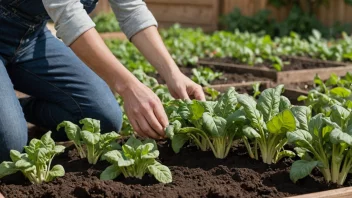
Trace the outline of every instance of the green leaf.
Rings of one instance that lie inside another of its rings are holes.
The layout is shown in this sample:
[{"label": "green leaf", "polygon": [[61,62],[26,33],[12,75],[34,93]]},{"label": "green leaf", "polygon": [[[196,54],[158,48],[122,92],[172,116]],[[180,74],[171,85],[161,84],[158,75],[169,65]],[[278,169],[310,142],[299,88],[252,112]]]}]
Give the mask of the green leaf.
[{"label": "green leaf", "polygon": [[127,167],[132,165],[136,162],[135,161],[134,159],[129,159],[119,158],[118,161],[118,166],[121,167]]},{"label": "green leaf", "polygon": [[55,142],[54,141],[51,137],[51,133],[53,132],[50,131],[46,133],[41,137],[41,141],[46,145],[51,147],[51,148],[55,146]]},{"label": "green leaf", "polygon": [[60,145],[56,145],[54,148],[55,153],[58,154],[59,153],[63,153],[65,149],[65,146]]},{"label": "green leaf", "polygon": [[172,140],[172,148],[175,153],[179,153],[180,151],[180,150],[189,139],[189,136],[185,134],[178,134],[174,136]]},{"label": "green leaf", "polygon": [[164,183],[171,183],[172,181],[172,175],[170,169],[166,166],[163,165],[158,162],[155,161],[154,164],[148,166],[148,169],[151,174],[154,175],[154,176],[159,182]]},{"label": "green leaf", "polygon": [[202,116],[205,110],[204,106],[200,103],[202,102],[196,101],[192,101],[192,103],[189,107],[191,108],[189,110],[191,114],[190,113],[190,118],[188,119],[193,120],[195,120],[193,121],[199,120]]},{"label": "green leaf", "polygon": [[14,164],[17,169],[21,169],[22,170],[27,168],[33,166],[33,164],[27,160],[23,159],[22,159],[18,161]]},{"label": "green leaf", "polygon": [[343,98],[345,98],[349,97],[351,94],[351,90],[348,89],[343,87],[337,87],[330,90],[331,95],[332,94]]},{"label": "green leaf", "polygon": [[291,107],[291,103],[289,99],[287,97],[283,96],[281,96],[280,99],[279,111],[281,112],[282,111],[290,108]]},{"label": "green leaf", "polygon": [[204,113],[202,118],[203,122],[203,126],[204,128],[208,133],[209,134],[214,137],[220,137],[224,136],[226,131],[225,132],[226,124],[226,119],[216,116],[212,117],[209,113]]},{"label": "green leaf", "polygon": [[76,144],[80,142],[81,138],[80,136],[80,132],[81,130],[79,126],[74,124],[73,123],[68,121],[64,121],[57,126],[57,130],[58,130],[62,127],[64,127],[66,134],[69,140],[71,140],[75,142]]},{"label": "green leaf", "polygon": [[322,114],[317,114],[316,116],[312,117],[308,125],[309,130],[307,130],[316,136],[319,136],[320,131],[321,132],[324,125],[324,121],[323,116]]},{"label": "green leaf", "polygon": [[261,138],[260,134],[254,129],[252,127],[248,126],[244,126],[243,129],[243,131],[242,131],[245,136],[249,139]]},{"label": "green leaf", "polygon": [[289,131],[292,131],[296,129],[296,125],[295,118],[292,112],[288,109],[287,109],[274,116],[267,124],[267,128],[269,132],[274,134],[285,133]]},{"label": "green leaf", "polygon": [[61,177],[65,175],[65,171],[62,165],[55,165],[49,172],[49,178],[47,178],[47,181],[52,181],[53,179],[57,177]]},{"label": "green leaf", "polygon": [[276,159],[277,162],[281,160],[282,158],[286,157],[291,158],[296,156],[295,152],[287,150],[284,150],[278,153],[277,161]]},{"label": "green leaf", "polygon": [[265,123],[262,115],[256,108],[256,103],[253,98],[247,95],[242,94],[238,94],[240,95],[237,95],[238,102],[243,106],[246,116],[250,121],[252,125],[253,126],[257,128],[258,127],[264,127],[265,125]]},{"label": "green leaf", "polygon": [[312,171],[318,164],[318,161],[311,161],[301,160],[297,160],[292,164],[290,172],[290,179],[295,183],[300,179],[301,179],[309,175]]},{"label": "green leaf", "polygon": [[10,153],[10,157],[13,162],[17,162],[17,161],[21,160],[22,156],[22,155],[19,151],[15,150],[11,150]]},{"label": "green leaf", "polygon": [[120,151],[116,150],[111,150],[113,151],[109,151],[105,153],[102,157],[102,159],[107,161],[112,164],[118,164],[118,161],[121,157],[122,159],[122,153],[121,155]]},{"label": "green leaf", "polygon": [[100,179],[103,180],[112,180],[118,177],[121,173],[121,172],[120,168],[116,165],[111,165],[107,167],[100,175]]},{"label": "green leaf", "polygon": [[0,178],[16,173],[18,171],[18,167],[17,169],[14,162],[4,161],[0,164]]},{"label": "green leaf", "polygon": [[296,119],[297,128],[300,129],[308,131],[308,123],[311,117],[311,109],[309,107],[303,106],[294,106],[296,107],[292,107],[291,110]]},{"label": "green leaf", "polygon": [[146,154],[142,155],[142,157],[140,158],[145,159],[154,159],[158,157],[159,155],[159,151],[158,150],[155,150],[151,151]]},{"label": "green leaf", "polygon": [[225,94],[222,95],[219,99],[217,104],[215,108],[215,114],[221,117],[225,117],[224,118],[228,116],[235,111],[237,103],[236,93],[234,88],[232,87],[228,89]]},{"label": "green leaf", "polygon": [[83,140],[85,144],[89,145],[93,145],[97,144],[100,140],[100,133],[93,133],[89,131],[85,130],[82,130],[81,133],[82,140]]},{"label": "green leaf", "polygon": [[141,144],[142,146],[142,142],[134,137],[132,136],[131,136],[126,143],[126,145],[127,145],[135,149],[137,149]]},{"label": "green leaf", "polygon": [[273,117],[274,116],[279,113],[279,110],[281,98],[281,94],[283,91],[283,85],[280,85],[275,88],[269,88],[263,91],[260,96],[258,100],[257,109],[263,114],[265,122],[266,121],[271,120]]},{"label": "green leaf", "polygon": [[127,158],[131,158],[131,159],[135,158],[136,154],[136,150],[130,146],[126,144],[122,146],[122,150],[124,154]]},{"label": "green leaf", "polygon": [[86,118],[79,121],[80,124],[83,124],[82,130],[88,131],[92,133],[100,133],[100,122],[101,121],[90,118]]},{"label": "green leaf", "polygon": [[338,105],[333,105],[331,108],[331,116],[330,114],[331,121],[332,121],[340,125],[342,125],[347,119],[350,115],[352,113],[348,110]]},{"label": "green leaf", "polygon": [[307,131],[303,130],[295,130],[297,131],[289,132],[287,134],[287,139],[289,143],[295,143],[306,148],[307,147],[309,148],[313,139],[312,135]]},{"label": "green leaf", "polygon": [[351,136],[347,133],[342,132],[340,129],[335,128],[335,129],[332,130],[330,134],[330,140],[332,144],[336,144],[345,143],[351,146],[352,146],[352,136]]}]

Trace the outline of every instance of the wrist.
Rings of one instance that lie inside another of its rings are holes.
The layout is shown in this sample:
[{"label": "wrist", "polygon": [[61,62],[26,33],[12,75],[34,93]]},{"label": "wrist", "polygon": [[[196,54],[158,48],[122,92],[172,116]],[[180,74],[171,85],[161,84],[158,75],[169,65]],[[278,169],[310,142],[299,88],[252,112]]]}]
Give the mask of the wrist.
[{"label": "wrist", "polygon": [[161,76],[166,82],[170,80],[174,80],[175,78],[181,74],[182,74],[180,70],[176,64],[175,63],[172,63],[168,64],[169,65],[163,67],[159,70],[158,71]]},{"label": "wrist", "polygon": [[122,79],[118,81],[115,82],[115,84],[114,88],[117,93],[124,98],[127,93],[132,90],[136,88],[140,83],[137,78],[136,78],[132,75],[127,79]]}]

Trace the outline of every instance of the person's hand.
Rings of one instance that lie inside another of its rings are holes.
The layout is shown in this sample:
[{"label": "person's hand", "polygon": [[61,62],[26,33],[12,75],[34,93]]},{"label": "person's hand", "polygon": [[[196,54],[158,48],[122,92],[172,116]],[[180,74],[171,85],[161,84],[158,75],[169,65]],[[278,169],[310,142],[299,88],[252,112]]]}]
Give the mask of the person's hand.
[{"label": "person's hand", "polygon": [[4,198],[4,197],[0,192],[0,198]]},{"label": "person's hand", "polygon": [[124,101],[124,108],[127,116],[133,128],[139,136],[148,138],[159,139],[165,137],[164,129],[168,126],[168,119],[161,102],[159,98],[147,87],[143,84],[138,81],[131,84],[120,93]]},{"label": "person's hand", "polygon": [[167,84],[169,90],[172,96],[177,99],[195,99],[205,101],[205,96],[202,87],[194,82],[186,76],[181,72],[177,72],[177,73],[172,75],[170,78],[166,78],[165,80]]}]

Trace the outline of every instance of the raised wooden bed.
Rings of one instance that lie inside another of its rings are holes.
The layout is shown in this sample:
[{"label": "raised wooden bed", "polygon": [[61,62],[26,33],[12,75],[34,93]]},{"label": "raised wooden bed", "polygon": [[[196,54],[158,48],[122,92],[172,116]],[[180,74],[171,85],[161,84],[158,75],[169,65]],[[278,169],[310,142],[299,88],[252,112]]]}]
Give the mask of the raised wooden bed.
[{"label": "raised wooden bed", "polygon": [[307,194],[295,196],[289,197],[287,198],[351,198],[352,196],[352,187],[347,187],[343,188],[337,189],[325,191],[314,193]]},{"label": "raised wooden bed", "polygon": [[201,60],[199,63],[201,65],[214,66],[218,68],[225,68],[234,72],[241,73],[250,73],[256,76],[265,77],[272,79],[277,83],[287,84],[292,83],[305,82],[314,80],[315,75],[319,75],[322,80],[328,79],[332,73],[334,73],[340,76],[345,75],[347,71],[352,71],[352,65],[347,65],[349,64],[344,63],[329,61],[314,60],[314,59],[299,57],[290,57],[290,58],[307,62],[317,63],[321,62],[327,63],[331,65],[331,67],[308,69],[297,70],[283,71],[277,72],[277,70],[260,67],[237,64],[229,63],[217,62]]},{"label": "raised wooden bed", "polygon": [[122,32],[106,32],[102,33],[99,33],[99,34],[102,38],[103,39],[114,39],[125,40],[127,39],[126,35]]},{"label": "raised wooden bed", "polygon": [[250,82],[240,83],[222,84],[206,86],[212,88],[220,92],[224,92],[231,87],[235,87],[237,91],[238,89],[239,91],[237,92],[241,93],[241,91],[246,90],[250,90],[252,89],[252,85],[256,83],[260,83],[260,89],[265,90],[263,89],[269,88],[269,87],[271,83],[270,81],[254,81]]}]

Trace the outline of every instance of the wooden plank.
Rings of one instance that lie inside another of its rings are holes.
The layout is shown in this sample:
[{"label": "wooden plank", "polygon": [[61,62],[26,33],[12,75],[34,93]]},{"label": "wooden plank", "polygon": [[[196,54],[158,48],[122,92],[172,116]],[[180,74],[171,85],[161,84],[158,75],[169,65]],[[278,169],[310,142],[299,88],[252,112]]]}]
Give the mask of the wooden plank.
[{"label": "wooden plank", "polygon": [[[271,82],[269,81],[253,81],[249,82],[240,83],[222,84],[206,86],[212,88],[220,92],[224,92],[230,88],[230,87],[241,88],[251,88],[253,84],[258,83],[260,83],[261,86],[260,87],[262,90],[267,88],[269,87]],[[205,89],[205,87],[202,88]]]},{"label": "wooden plank", "polygon": [[215,12],[213,7],[209,6],[198,6],[190,5],[186,6],[181,4],[180,5],[166,4],[148,4],[148,7],[158,22],[167,22],[182,23],[199,24],[206,25],[214,21],[212,19],[217,17],[217,12]]},{"label": "wooden plank", "polygon": [[289,197],[287,198],[351,198],[352,196],[352,187],[347,187],[343,188],[337,189],[325,191],[314,193],[307,194],[295,196]]},{"label": "wooden plank", "polygon": [[103,39],[114,39],[125,40],[127,39],[126,35],[122,32],[107,32],[103,33],[99,33],[99,34],[102,38]]},{"label": "wooden plank", "polygon": [[[281,83],[285,84],[301,82],[306,82],[310,81],[314,79],[315,75],[319,75],[322,80],[328,79],[332,73],[341,76],[345,75],[348,71],[352,71],[352,65],[348,65],[344,63],[337,63],[333,61],[326,61],[331,64],[331,67],[324,68],[308,69],[300,70],[284,71],[278,72],[272,69],[245,65],[240,65],[236,64],[228,63],[213,62],[200,60],[199,63],[201,65],[214,66],[222,69],[229,68],[227,69],[239,73],[250,73],[256,76],[266,77],[272,79],[277,83]],[[301,58],[296,58],[302,60],[316,62],[325,62],[323,61],[318,61],[313,59]]]}]

